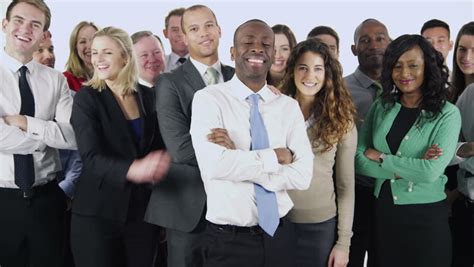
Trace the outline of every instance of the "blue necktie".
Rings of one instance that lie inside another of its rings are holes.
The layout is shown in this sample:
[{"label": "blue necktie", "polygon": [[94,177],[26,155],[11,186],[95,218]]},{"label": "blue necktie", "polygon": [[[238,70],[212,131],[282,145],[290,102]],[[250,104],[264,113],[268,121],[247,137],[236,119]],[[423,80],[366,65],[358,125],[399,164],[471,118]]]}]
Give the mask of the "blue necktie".
[{"label": "blue necktie", "polygon": [[[22,155],[14,154],[14,164],[15,184],[24,192],[24,196],[31,196],[31,189],[35,179],[34,167],[33,158],[32,154]],[[35,103],[34,98],[29,85],[26,78],[27,67],[23,65],[20,69],[19,87],[20,91],[21,101],[20,115],[35,116]]]},{"label": "blue necktie", "polygon": [[[273,236],[279,224],[279,219],[278,207],[275,193],[267,190],[258,184],[254,184],[254,187],[256,195],[256,203],[258,212],[259,224],[260,226],[268,235]],[[251,147],[252,150],[256,150],[265,149],[269,147],[268,135],[261,115],[258,108],[259,94],[253,94],[248,97],[251,103],[250,117],[250,121]]]}]

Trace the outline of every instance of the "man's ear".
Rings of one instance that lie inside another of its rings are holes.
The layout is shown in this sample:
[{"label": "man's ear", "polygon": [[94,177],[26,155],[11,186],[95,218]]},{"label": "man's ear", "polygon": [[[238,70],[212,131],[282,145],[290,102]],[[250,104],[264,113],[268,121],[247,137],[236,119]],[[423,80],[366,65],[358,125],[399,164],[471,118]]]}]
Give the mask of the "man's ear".
[{"label": "man's ear", "polygon": [[351,50],[353,55],[356,56],[357,56],[357,50],[355,45],[351,45]]},{"label": "man's ear", "polygon": [[235,61],[235,48],[232,46],[230,49],[231,60],[234,61]]}]

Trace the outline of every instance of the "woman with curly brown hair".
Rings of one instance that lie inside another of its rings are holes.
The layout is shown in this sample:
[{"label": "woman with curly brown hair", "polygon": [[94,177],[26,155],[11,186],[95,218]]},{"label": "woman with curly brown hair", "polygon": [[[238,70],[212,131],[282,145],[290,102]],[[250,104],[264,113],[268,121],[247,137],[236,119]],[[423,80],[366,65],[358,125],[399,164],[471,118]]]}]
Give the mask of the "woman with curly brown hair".
[{"label": "woman with curly brown hair", "polygon": [[[342,77],[342,68],[338,61],[332,57],[328,46],[315,39],[310,39],[297,44],[289,58],[286,74],[282,88],[288,95],[294,97],[299,103],[307,125],[307,132],[313,148],[314,158],[313,177],[309,190],[288,192],[294,203],[294,208],[289,214],[289,218],[295,225],[297,262],[295,266],[346,266],[348,260],[354,205],[354,159],[356,148],[357,132],[354,122],[355,108],[348,91],[344,85]],[[335,175],[333,179],[333,167],[335,167]]]}]

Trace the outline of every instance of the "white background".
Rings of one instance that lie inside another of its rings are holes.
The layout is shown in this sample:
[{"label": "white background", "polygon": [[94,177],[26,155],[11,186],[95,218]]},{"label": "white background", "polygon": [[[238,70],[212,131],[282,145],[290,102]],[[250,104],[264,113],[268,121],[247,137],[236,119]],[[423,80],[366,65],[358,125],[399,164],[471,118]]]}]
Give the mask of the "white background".
[{"label": "white background", "polygon": [[[451,1],[447,0],[441,1],[416,0],[414,1],[400,0],[396,2],[387,0],[371,1],[337,1],[288,1],[248,0],[238,1],[220,0],[196,2],[186,1],[166,1],[162,0],[134,1],[86,0],[82,1],[64,0],[45,0],[52,12],[52,22],[51,29],[57,57],[56,68],[63,71],[68,52],[68,41],[70,33],[76,24],[82,20],[94,21],[99,27],[114,26],[124,29],[131,34],[140,30],[150,30],[157,34],[163,39],[166,52],[170,51],[169,44],[163,36],[164,18],[169,11],[177,7],[187,7],[193,4],[204,4],[210,7],[215,13],[222,30],[222,35],[219,52],[220,58],[224,63],[233,65],[230,59],[229,51],[234,31],[238,25],[249,19],[258,18],[267,22],[270,26],[279,23],[288,25],[294,32],[298,41],[303,40],[312,28],[319,25],[325,25],[333,27],[338,33],[341,39],[340,48],[340,59],[345,75],[352,73],[358,65],[357,58],[351,54],[350,46],[353,42],[353,36],[354,30],[358,24],[367,18],[375,18],[385,23],[393,39],[404,33],[418,33],[423,23],[429,19],[436,18],[446,21],[451,26],[451,37],[453,41],[461,26],[467,22],[474,20],[474,7],[473,0]],[[10,1],[0,0],[1,17],[5,16],[6,7]],[[448,60],[448,66],[452,65],[452,51]],[[0,42],[3,46],[4,34],[0,38]]]}]

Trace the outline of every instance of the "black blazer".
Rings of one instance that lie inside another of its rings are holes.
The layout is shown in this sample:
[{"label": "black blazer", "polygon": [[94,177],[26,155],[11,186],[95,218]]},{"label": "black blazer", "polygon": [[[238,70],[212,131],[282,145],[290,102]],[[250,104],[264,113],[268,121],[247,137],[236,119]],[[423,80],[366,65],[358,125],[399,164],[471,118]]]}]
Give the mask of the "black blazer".
[{"label": "black blazer", "polygon": [[164,148],[156,118],[154,90],[138,84],[136,95],[137,103],[140,111],[140,115],[143,120],[142,129],[143,134],[139,145],[135,143],[130,127],[112,91],[108,88],[100,92],[90,87],[83,87],[75,96],[72,110],[71,123],[75,132],[78,147],[83,163],[83,169],[77,184],[72,212],[83,215],[99,217],[123,222],[126,221],[132,184],[126,180],[126,175],[130,166],[135,159],[140,158],[152,151]]},{"label": "black blazer", "polygon": [[[206,195],[189,133],[191,121],[191,106],[194,93],[206,86],[200,74],[189,59],[182,65],[170,73],[165,73],[159,76],[156,87],[157,93],[157,111],[161,134],[168,151],[172,157],[172,162],[166,178],[154,187],[145,217],[146,221],[168,228],[175,229],[186,232],[192,231],[198,224],[203,215],[206,199]],[[234,76],[234,68],[222,64],[221,71],[226,82]]]}]

